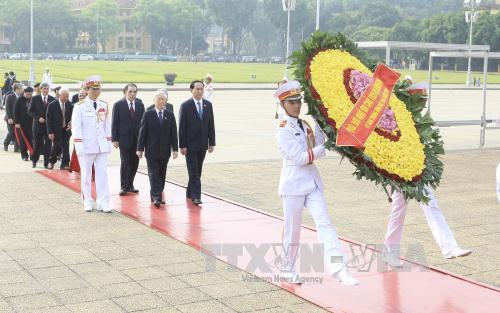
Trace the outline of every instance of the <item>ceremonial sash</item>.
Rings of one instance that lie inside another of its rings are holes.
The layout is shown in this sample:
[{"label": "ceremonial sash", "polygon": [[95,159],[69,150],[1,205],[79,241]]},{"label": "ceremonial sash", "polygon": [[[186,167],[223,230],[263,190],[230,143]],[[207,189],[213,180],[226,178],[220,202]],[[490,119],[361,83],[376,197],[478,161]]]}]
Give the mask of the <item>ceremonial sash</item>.
[{"label": "ceremonial sash", "polygon": [[34,154],[33,153],[33,149],[30,142],[23,131],[22,128],[14,128],[15,134],[16,139],[18,144],[21,145],[21,142],[19,136],[19,131],[21,134],[22,140],[23,140],[25,144],[30,155]]},{"label": "ceremonial sash", "polygon": [[[75,149],[74,148],[70,159],[70,172],[75,172],[80,173],[81,169],[79,163],[78,157]],[[92,179],[90,180],[94,181],[95,179],[95,169],[93,164],[92,167]]]},{"label": "ceremonial sash", "polygon": [[80,173],[80,167],[78,157],[74,148],[70,159],[70,170],[71,172],[75,172]]},{"label": "ceremonial sash", "polygon": [[392,70],[384,64],[379,64],[374,72],[372,80],[368,87],[358,100],[352,110],[339,129],[338,132],[336,146],[353,146],[357,148],[362,148],[369,136],[377,125],[378,122],[388,105],[392,92],[394,86],[400,75]]}]

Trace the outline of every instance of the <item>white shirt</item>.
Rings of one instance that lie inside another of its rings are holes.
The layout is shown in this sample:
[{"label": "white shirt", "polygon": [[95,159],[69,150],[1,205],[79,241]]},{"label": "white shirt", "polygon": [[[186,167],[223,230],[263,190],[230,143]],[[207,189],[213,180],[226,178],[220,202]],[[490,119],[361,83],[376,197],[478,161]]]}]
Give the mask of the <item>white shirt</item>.
[{"label": "white shirt", "polygon": [[63,128],[66,124],[65,115],[65,104],[59,100],[60,107],[62,112],[63,122]]},{"label": "white shirt", "polygon": [[[203,113],[203,98],[199,100],[198,100],[193,97],[193,101],[195,102],[195,106],[198,113],[202,115]],[[198,101],[200,103],[199,110],[198,107]],[[202,111],[199,111],[200,110]]]},{"label": "white shirt", "polygon": [[130,106],[131,107],[130,103],[132,103],[132,107],[134,110],[135,113],[135,100],[131,101],[127,99],[126,99],[129,110],[130,110]]}]

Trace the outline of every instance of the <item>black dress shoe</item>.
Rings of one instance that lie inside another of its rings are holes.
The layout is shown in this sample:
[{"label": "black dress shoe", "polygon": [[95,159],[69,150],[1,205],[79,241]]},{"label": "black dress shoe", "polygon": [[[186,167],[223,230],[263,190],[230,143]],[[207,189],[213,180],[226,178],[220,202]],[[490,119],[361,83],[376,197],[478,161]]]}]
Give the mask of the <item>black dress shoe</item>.
[{"label": "black dress shoe", "polygon": [[194,199],[192,200],[195,205],[199,205],[203,203],[202,202],[201,199]]},{"label": "black dress shoe", "polygon": [[48,163],[44,163],[44,168],[48,169]]},{"label": "black dress shoe", "polygon": [[130,188],[129,187],[128,192],[135,193],[139,193],[139,190],[134,188]]},{"label": "black dress shoe", "polygon": [[125,190],[121,189],[119,193],[120,196],[125,196],[127,193],[127,191]]},{"label": "black dress shoe", "polygon": [[161,201],[155,200],[153,203],[154,206],[156,207],[160,207],[161,205]]},{"label": "black dress shoe", "polygon": [[32,168],[36,168],[37,163],[35,162],[32,163]]},{"label": "black dress shoe", "polygon": [[160,200],[161,205],[162,204],[163,204],[167,203],[163,200]]},{"label": "black dress shoe", "polygon": [[4,151],[8,151],[8,145],[4,145]]},{"label": "black dress shoe", "polygon": [[49,163],[47,168],[51,170],[54,168],[54,164],[50,163]]}]

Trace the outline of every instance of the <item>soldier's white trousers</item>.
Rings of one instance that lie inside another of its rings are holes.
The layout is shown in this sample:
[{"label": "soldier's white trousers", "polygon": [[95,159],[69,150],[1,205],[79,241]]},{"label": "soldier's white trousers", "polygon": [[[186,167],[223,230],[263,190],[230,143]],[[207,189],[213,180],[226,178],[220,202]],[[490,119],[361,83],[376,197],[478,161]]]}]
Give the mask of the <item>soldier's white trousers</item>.
[{"label": "soldier's white trousers", "polygon": [[95,172],[96,194],[96,202],[98,206],[103,206],[107,207],[109,204],[109,192],[107,172],[108,153],[98,153],[96,154],[84,154],[79,156],[81,175],[81,188],[82,200],[85,205],[91,205],[92,203],[91,186],[92,170],[92,166],[94,163]]},{"label": "soldier's white trousers", "polygon": [[327,211],[327,206],[322,192],[317,187],[314,191],[304,196],[282,196],[284,215],[283,248],[284,249],[282,271],[294,271],[297,257],[297,251],[299,246],[302,216],[302,211],[305,206],[308,209],[314,219],[319,243],[324,245],[324,260],[330,275],[332,275],[345,267],[340,244],[335,228]]},{"label": "soldier's white trousers", "polygon": [[[434,238],[440,248],[443,255],[445,255],[453,249],[458,246],[451,230],[448,225],[442,212],[439,207],[432,188],[425,187],[426,196],[430,198],[430,199],[427,205],[420,201],[420,205],[424,213]],[[389,221],[384,243],[386,248],[390,251],[394,251],[399,250],[399,246],[401,241],[403,227],[408,204],[403,195],[399,192],[395,191],[392,195],[391,211],[389,217]]]}]

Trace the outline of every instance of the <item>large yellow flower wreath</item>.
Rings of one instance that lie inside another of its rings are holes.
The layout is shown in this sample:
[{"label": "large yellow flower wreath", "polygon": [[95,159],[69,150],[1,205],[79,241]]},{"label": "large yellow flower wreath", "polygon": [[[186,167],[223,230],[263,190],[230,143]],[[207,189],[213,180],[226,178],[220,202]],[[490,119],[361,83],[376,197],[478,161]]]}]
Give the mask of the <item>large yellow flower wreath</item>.
[{"label": "large yellow flower wreath", "polygon": [[[396,143],[374,132],[369,137],[365,145],[364,153],[372,159],[375,166],[388,172],[397,175],[408,182],[421,175],[425,167],[425,160],[424,145],[421,143],[410,112],[406,109],[406,105],[394,96],[392,96],[389,104],[394,113],[402,135]],[[323,104],[327,109],[330,117],[337,121],[341,122],[345,120],[353,108],[353,104],[344,86],[344,70],[353,69],[368,74],[372,72],[356,58],[344,51],[330,49],[317,53],[311,60],[310,65],[311,83],[320,96]]]},{"label": "large yellow flower wreath", "polygon": [[292,57],[295,76],[302,83],[305,99],[309,107],[309,112],[317,121],[329,137],[327,146],[347,157],[357,166],[355,174],[358,179],[365,178],[400,191],[408,198],[426,201],[423,191],[423,186],[437,187],[442,174],[442,163],[437,156],[444,152],[438,130],[433,127],[433,122],[429,115],[422,115],[421,112],[425,105],[424,95],[411,95],[405,90],[408,86],[408,82],[398,82],[389,103],[398,128],[397,135],[374,131],[368,138],[363,149],[358,149],[351,147],[338,147],[334,145],[338,128],[351,112],[355,101],[345,78],[352,70],[372,76],[367,61],[361,61],[365,57],[357,48],[354,43],[345,38],[342,34],[334,35],[317,31],[310,40],[302,44],[301,50],[294,52]]}]

